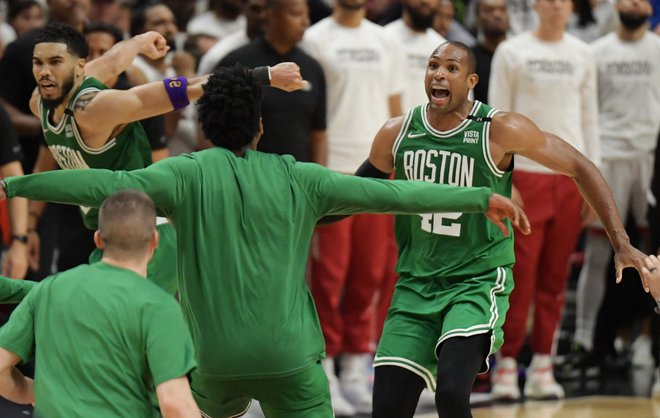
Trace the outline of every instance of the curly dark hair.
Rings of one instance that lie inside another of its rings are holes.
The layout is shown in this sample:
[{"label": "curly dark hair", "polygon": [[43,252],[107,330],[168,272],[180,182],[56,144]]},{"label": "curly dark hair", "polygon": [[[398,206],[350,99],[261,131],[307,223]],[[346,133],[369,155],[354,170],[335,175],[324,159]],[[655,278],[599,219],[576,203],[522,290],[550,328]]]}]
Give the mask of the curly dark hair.
[{"label": "curly dark hair", "polygon": [[253,140],[259,129],[261,114],[261,87],[253,78],[250,70],[238,64],[232,67],[221,67],[215,70],[203,87],[204,93],[197,103],[198,118],[205,136],[216,146],[226,148],[233,151],[240,151],[245,149]]},{"label": "curly dark hair", "polygon": [[87,58],[89,51],[88,45],[84,36],[82,33],[72,26],[58,22],[52,22],[37,31],[34,44],[35,45],[42,43],[62,43],[67,45],[68,52],[79,58]]}]

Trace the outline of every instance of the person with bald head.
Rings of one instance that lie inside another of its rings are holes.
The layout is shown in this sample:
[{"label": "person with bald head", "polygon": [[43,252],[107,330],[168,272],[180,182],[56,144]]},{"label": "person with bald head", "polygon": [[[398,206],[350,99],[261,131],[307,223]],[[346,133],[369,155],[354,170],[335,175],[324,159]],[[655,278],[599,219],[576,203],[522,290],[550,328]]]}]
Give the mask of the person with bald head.
[{"label": "person with bald head", "polygon": [[[397,271],[399,278],[374,361],[375,372],[373,418],[412,417],[422,390],[426,387],[435,392],[436,407],[440,418],[471,418],[469,398],[476,375],[488,369],[488,356],[497,351],[504,341],[503,326],[513,285],[514,246],[513,235],[496,231],[482,219],[464,212],[448,213],[425,213],[396,216],[396,235],[399,252]],[[598,214],[616,250],[617,272],[628,266],[642,270],[645,255],[630,245],[606,183],[596,167],[586,157],[557,136],[543,132],[531,121],[519,113],[500,111],[482,102],[468,100],[468,92],[479,82],[474,54],[465,44],[449,41],[436,48],[429,58],[424,81],[428,102],[386,122],[375,137],[368,160],[363,163],[360,172],[372,177],[388,178],[393,170],[395,179],[442,183],[460,186],[487,186],[506,195],[511,194],[513,159],[516,154],[538,162],[578,183],[585,198]],[[522,228],[521,235],[527,235],[530,231]]]},{"label": "person with bald head", "polygon": [[[146,279],[148,264],[158,244],[155,205],[148,195],[134,190],[125,190],[108,197],[102,204],[99,213],[99,228],[95,234],[95,244],[105,252],[100,262],[75,268],[50,277],[33,288],[0,331],[0,395],[17,403],[36,404],[35,416],[64,416],[165,417],[199,417],[199,411],[193,398],[187,376],[195,367],[193,342],[176,299]],[[14,366],[33,357],[36,352],[36,381],[25,377]]]}]

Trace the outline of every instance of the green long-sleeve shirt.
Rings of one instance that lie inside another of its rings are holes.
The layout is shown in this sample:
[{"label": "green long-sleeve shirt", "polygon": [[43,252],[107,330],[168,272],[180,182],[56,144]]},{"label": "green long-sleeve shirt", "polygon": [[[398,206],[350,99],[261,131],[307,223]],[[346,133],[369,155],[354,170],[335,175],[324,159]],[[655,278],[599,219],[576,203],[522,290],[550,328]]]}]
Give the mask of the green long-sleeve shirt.
[{"label": "green long-sleeve shirt", "polygon": [[22,301],[37,283],[37,282],[26,280],[17,280],[2,276],[0,276],[0,304],[11,303],[18,303]]},{"label": "green long-sleeve shirt", "polygon": [[324,342],[312,298],[303,278],[313,230],[318,219],[328,214],[389,213],[477,212],[486,210],[491,192],[489,188],[460,188],[423,182],[374,180],[339,174],[315,164],[297,163],[291,158],[249,151],[241,158],[222,147],[166,159],[147,168],[133,171],[73,170],[43,173],[7,179],[8,197],[21,196],[36,200],[43,200],[97,207],[109,195],[119,190],[130,188],[142,190],[149,194],[162,214],[171,218],[177,230],[180,301],[195,343],[199,372],[205,375],[227,378],[281,376],[300,370],[324,355]]}]

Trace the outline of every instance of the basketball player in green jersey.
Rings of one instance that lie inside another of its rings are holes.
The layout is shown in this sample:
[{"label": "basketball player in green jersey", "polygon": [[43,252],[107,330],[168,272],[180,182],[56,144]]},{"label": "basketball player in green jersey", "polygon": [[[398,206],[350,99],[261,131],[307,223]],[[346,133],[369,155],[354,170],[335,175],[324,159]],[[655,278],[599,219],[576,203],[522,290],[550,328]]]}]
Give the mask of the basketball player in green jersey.
[{"label": "basketball player in green jersey", "polygon": [[[478,372],[487,370],[487,357],[502,345],[502,326],[508,306],[508,297],[513,287],[512,266],[514,262],[513,235],[503,236],[479,215],[455,211],[397,216],[396,236],[399,249],[398,280],[375,359],[374,417],[412,417],[421,392],[425,386],[434,392],[439,417],[463,418],[471,417],[469,397],[473,382]],[[519,154],[573,178],[587,201],[596,212],[605,226],[615,251],[617,279],[625,267],[642,268],[645,255],[631,246],[606,183],[596,167],[578,151],[556,136],[542,133],[532,122],[520,114],[500,112],[482,103],[468,101],[468,91],[477,84],[474,55],[464,44],[448,42],[439,46],[429,58],[424,84],[430,103],[410,109],[406,116],[390,119],[375,136],[368,161],[361,167],[375,176],[385,177],[394,169],[396,179],[417,180],[465,187],[487,186],[497,193],[510,195],[513,154]]]},{"label": "basketball player in green jersey", "polygon": [[291,157],[262,153],[254,150],[261,133],[260,88],[241,67],[219,69],[204,87],[205,93],[198,103],[198,113],[204,133],[215,145],[211,149],[182,156],[168,158],[142,170],[113,172],[105,170],[62,171],[8,179],[0,184],[9,195],[95,206],[107,195],[124,188],[140,188],[151,195],[160,211],[173,219],[177,232],[181,304],[195,341],[198,369],[192,373],[192,388],[204,416],[218,417],[239,416],[248,408],[251,399],[257,399],[268,417],[324,418],[333,416],[327,379],[320,362],[324,354],[324,342],[313,300],[305,282],[305,270],[310,243],[317,220],[327,214],[348,214],[369,212],[410,213],[448,211],[485,212],[501,228],[492,233],[498,237],[509,233],[509,226],[500,220],[505,214],[527,234],[529,225],[524,215],[507,199],[493,193],[487,188],[460,188],[423,182],[381,181],[339,174],[316,164],[298,163]]},{"label": "basketball player in green jersey", "polygon": [[[169,99],[157,101],[165,91],[163,83],[151,83],[123,92],[107,89],[103,83],[111,79],[130,65],[134,57],[140,52],[154,58],[162,57],[167,51],[166,41],[161,35],[151,32],[134,38],[133,45],[124,43],[110,51],[115,53],[102,57],[87,64],[85,60],[88,50],[84,36],[74,28],[63,24],[53,23],[40,30],[36,38],[33,56],[33,74],[38,85],[30,102],[31,111],[41,119],[45,141],[57,164],[64,169],[103,168],[113,170],[132,170],[146,167],[151,164],[151,151],[145,134],[138,120],[171,111],[173,106]],[[174,228],[165,218],[159,218],[160,246],[149,265],[149,278],[169,293],[176,292],[176,240]],[[97,209],[81,207],[86,227],[97,229]],[[189,81],[182,79],[173,80],[178,83],[187,82],[189,87],[197,86],[197,94],[202,95],[200,84],[206,77],[199,77]],[[95,250],[90,257],[90,263],[101,259],[101,250]],[[273,67],[271,77],[279,71]]]},{"label": "basketball player in green jersey", "polygon": [[[35,167],[36,171],[51,170],[57,168],[72,169],[98,168],[131,170],[145,167],[151,164],[151,150],[145,133],[140,124],[136,122],[117,124],[110,115],[92,115],[88,118],[82,117],[76,111],[84,108],[98,92],[107,88],[104,83],[128,66],[139,52],[154,58],[162,57],[168,50],[165,39],[157,32],[150,32],[132,39],[133,45],[121,45],[105,57],[101,63],[87,63],[83,60],[76,63],[83,66],[84,72],[75,73],[69,65],[74,58],[87,56],[87,44],[83,35],[73,28],[63,24],[51,24],[41,30],[35,40],[33,56],[33,74],[38,85],[30,102],[30,109],[41,121],[45,144],[50,152],[43,150]],[[149,266],[149,279],[173,295],[176,291],[175,234],[173,227],[163,218],[159,218],[160,246]],[[98,209],[80,207],[84,223],[88,229],[97,230]],[[101,260],[102,251],[96,248],[89,258],[91,263]],[[35,214],[43,210],[43,203],[32,202],[31,212]],[[110,62],[119,58],[120,62]]]}]

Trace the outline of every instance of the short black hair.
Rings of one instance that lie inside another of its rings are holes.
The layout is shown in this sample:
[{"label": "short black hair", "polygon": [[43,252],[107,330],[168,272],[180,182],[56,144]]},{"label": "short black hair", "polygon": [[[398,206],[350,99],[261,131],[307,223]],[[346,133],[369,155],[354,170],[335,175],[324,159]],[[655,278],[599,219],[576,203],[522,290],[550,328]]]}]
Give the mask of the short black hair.
[{"label": "short black hair", "polygon": [[11,22],[15,18],[22,12],[35,6],[38,6],[43,11],[41,4],[36,0],[19,0],[17,1],[10,1],[9,4],[7,17],[7,21]]},{"label": "short black hair", "polygon": [[114,25],[109,23],[101,22],[94,22],[87,24],[83,31],[83,35],[88,35],[94,33],[106,33],[112,36],[115,44],[121,42],[124,38],[122,33],[120,29]]},{"label": "short black hair", "polygon": [[476,73],[476,57],[470,47],[463,43],[458,41],[446,41],[441,44],[434,50],[432,55],[436,53],[439,49],[447,45],[454,46],[462,50],[466,53],[468,74]]},{"label": "short black hair", "polygon": [[61,43],[66,44],[68,52],[79,58],[87,58],[89,51],[88,45],[83,34],[71,25],[58,22],[52,22],[42,28],[38,29],[35,39],[34,45],[42,43]]},{"label": "short black hair", "polygon": [[261,87],[252,76],[249,69],[238,64],[232,67],[221,67],[215,70],[203,87],[204,93],[197,103],[198,118],[205,136],[216,146],[226,148],[233,151],[242,151],[252,142],[260,127],[261,109]]}]

